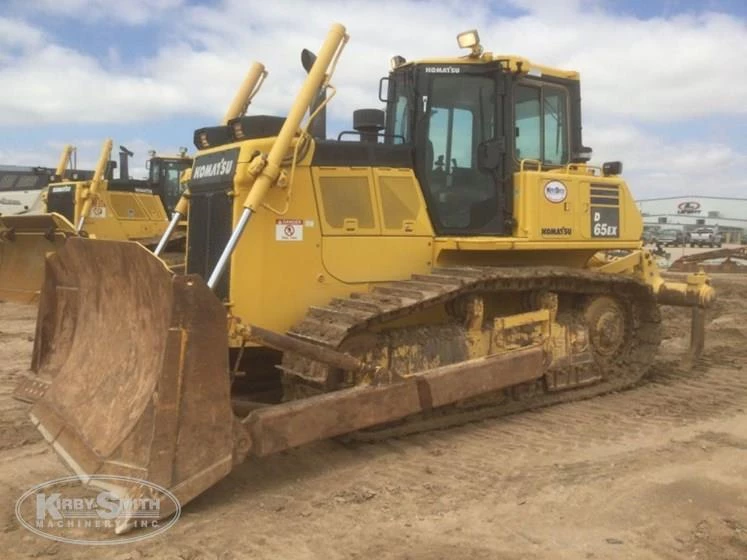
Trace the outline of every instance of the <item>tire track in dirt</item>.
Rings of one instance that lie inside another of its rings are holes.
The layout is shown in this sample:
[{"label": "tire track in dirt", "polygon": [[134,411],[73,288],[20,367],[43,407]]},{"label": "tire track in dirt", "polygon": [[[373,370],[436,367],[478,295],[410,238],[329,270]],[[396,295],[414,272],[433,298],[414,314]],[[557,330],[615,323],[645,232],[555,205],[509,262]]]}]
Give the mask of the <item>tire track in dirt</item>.
[{"label": "tire track in dirt", "polygon": [[[554,464],[561,456],[565,460],[589,448],[610,447],[610,456],[621,450],[621,442],[648,440],[657,441],[653,436],[662,432],[668,433],[680,426],[737,413],[747,405],[747,383],[741,381],[738,370],[710,369],[698,383],[685,378],[675,384],[654,382],[628,392],[524,414],[517,417],[484,421],[476,430],[474,426],[463,426],[446,435],[448,441],[454,441],[453,460],[439,464],[439,475],[456,477],[461,473],[501,472],[513,465],[526,467],[527,462],[533,465],[523,471],[542,475],[548,461]],[[416,436],[423,449],[440,445],[439,440],[446,434],[437,432]],[[413,482],[412,469],[394,466],[394,470]],[[420,461],[422,454],[414,451],[410,460]],[[396,478],[393,471],[389,471],[389,478]]]},{"label": "tire track in dirt", "polygon": [[[347,443],[327,442],[291,452],[240,468],[232,474],[229,482],[210,492],[204,499],[214,503],[224,498],[227,491],[239,501],[266,500],[268,495],[292,496],[295,504],[316,504],[322,508],[343,501],[365,501],[367,495],[389,495],[427,487],[426,497],[434,492],[447,496],[473,496],[500,490],[502,497],[526,495],[554,485],[583,484],[608,477],[613,470],[641,468],[651,461],[665,460],[672,447],[690,446],[695,456],[702,453],[700,440],[692,435],[692,425],[730,417],[740,413],[747,404],[747,385],[737,368],[712,368],[706,371],[655,372],[652,378],[638,388],[625,392],[453,428],[374,443]],[[328,484],[317,485],[316,480],[329,477],[348,482],[330,488]],[[747,441],[732,442],[721,445],[747,445]],[[280,499],[283,509],[292,506]]]}]

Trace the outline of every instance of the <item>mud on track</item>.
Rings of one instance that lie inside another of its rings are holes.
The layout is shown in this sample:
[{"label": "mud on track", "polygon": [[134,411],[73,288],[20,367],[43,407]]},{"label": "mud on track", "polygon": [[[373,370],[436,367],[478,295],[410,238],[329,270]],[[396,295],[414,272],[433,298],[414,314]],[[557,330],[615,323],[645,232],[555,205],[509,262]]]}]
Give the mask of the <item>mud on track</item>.
[{"label": "mud on track", "polygon": [[24,373],[30,358],[34,308],[0,303],[0,549],[4,558],[171,558],[175,559],[296,558],[526,559],[531,558],[657,558],[747,559],[747,375],[747,278],[722,276],[715,279],[720,298],[710,315],[706,355],[700,366],[687,371],[680,360],[688,342],[688,312],[665,308],[666,338],[650,375],[635,390],[464,426],[371,444],[326,442],[247,464],[185,508],[181,521],[162,537],[128,546],[86,548],[48,542],[21,529],[13,514],[14,501],[27,487],[68,472],[25,420],[26,405],[9,399],[17,378]]}]

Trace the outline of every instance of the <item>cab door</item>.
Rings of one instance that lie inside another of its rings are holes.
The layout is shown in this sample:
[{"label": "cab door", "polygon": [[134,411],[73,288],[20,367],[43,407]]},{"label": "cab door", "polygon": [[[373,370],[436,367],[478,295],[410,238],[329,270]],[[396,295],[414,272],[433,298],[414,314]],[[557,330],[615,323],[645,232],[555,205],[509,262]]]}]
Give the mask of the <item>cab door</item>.
[{"label": "cab door", "polygon": [[487,145],[495,147],[503,144],[501,131],[504,83],[502,74],[496,65],[434,65],[425,64],[418,71],[415,117],[416,172],[423,189],[433,227],[440,235],[505,235],[510,214],[503,174],[503,160],[493,166],[485,166],[480,155]]}]

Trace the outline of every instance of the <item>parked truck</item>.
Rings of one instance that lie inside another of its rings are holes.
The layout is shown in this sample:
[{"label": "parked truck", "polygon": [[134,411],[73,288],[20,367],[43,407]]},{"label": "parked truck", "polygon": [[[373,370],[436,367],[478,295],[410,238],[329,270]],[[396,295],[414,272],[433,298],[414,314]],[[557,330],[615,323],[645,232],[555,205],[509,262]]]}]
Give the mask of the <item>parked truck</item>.
[{"label": "parked truck", "polygon": [[719,232],[713,228],[699,228],[689,233],[689,242],[691,247],[721,247],[722,245],[722,238]]}]

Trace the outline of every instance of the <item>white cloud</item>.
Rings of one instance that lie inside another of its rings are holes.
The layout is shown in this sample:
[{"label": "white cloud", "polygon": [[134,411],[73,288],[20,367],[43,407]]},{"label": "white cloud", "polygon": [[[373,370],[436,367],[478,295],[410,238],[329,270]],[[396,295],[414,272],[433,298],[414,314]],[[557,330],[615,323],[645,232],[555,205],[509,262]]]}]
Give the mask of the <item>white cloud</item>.
[{"label": "white cloud", "polygon": [[588,9],[589,6],[598,3],[591,0],[584,1],[582,0],[509,0],[510,4],[534,14],[543,14],[552,17],[555,22],[557,17],[572,17],[583,8]]},{"label": "white cloud", "polygon": [[170,113],[188,111],[198,96],[190,103],[174,84],[170,84],[147,75],[125,75],[108,73],[95,58],[55,44],[43,44],[38,47],[26,50],[22,56],[13,57],[13,61],[0,68],[0,89],[13,94],[0,96],[0,124],[87,123],[120,123],[164,116]]},{"label": "white cloud", "polygon": [[588,32],[589,47],[574,49],[567,57],[568,64],[581,69],[587,106],[590,110],[651,121],[666,121],[711,115],[715,113],[747,115],[747,106],[743,101],[747,96],[747,27],[744,22],[725,15],[708,14],[700,16],[680,16],[667,20],[655,19],[642,22],[628,18],[615,22],[608,16],[597,17],[599,25],[614,29],[614,33],[581,29]]},{"label": "white cloud", "polygon": [[[37,149],[0,148],[0,162],[4,165],[55,167],[64,146],[69,142],[77,148],[77,168],[90,170],[94,169],[100,155],[104,138],[77,137],[63,140],[53,139],[44,143]],[[145,179],[148,173],[145,165],[149,150],[155,150],[158,154],[171,155],[176,155],[177,150],[173,147],[157,146],[148,141],[141,138],[130,138],[123,142],[114,139],[114,143],[111,158],[118,162],[119,145],[125,146],[135,154],[130,158],[129,171],[130,176],[136,179]]]},{"label": "white cloud", "polygon": [[37,29],[21,20],[8,18],[4,17],[0,17],[0,53],[2,49],[21,48],[26,48],[40,44],[43,38],[43,34],[41,30]]},{"label": "white cloud", "polygon": [[[390,54],[399,53],[410,59],[438,55],[459,55],[453,36],[461,30],[479,26],[486,49],[521,54],[536,61],[581,70],[586,115],[604,114],[663,122],[715,113],[747,115],[747,27],[744,21],[726,15],[707,14],[645,20],[593,10],[578,12],[578,1],[566,0],[558,4],[574,20],[561,22],[540,10],[512,20],[492,15],[487,4],[475,3],[467,14],[458,2],[430,3],[402,0],[381,3],[332,0],[311,3],[293,0],[269,4],[261,10],[242,0],[225,0],[217,6],[185,6],[179,10],[180,40],[161,45],[157,55],[134,66],[139,69],[124,75],[101,66],[92,56],[37,42],[23,44],[25,53],[4,66],[0,83],[26,84],[39,93],[13,101],[14,109],[45,121],[75,119],[102,123],[115,116],[132,121],[185,112],[216,116],[222,112],[249,61],[256,58],[266,62],[272,74],[265,93],[258,101],[264,110],[285,111],[302,76],[297,56],[302,47],[317,48],[332,18],[346,20],[352,38],[341,63],[336,80],[341,89],[333,111],[347,116],[355,106],[375,104],[377,79],[386,72]],[[134,21],[182,0],[111,2],[104,0],[41,0],[48,9],[69,9],[94,14],[105,6],[116,14],[123,9]],[[47,77],[63,68],[72,74],[72,94],[51,104],[39,102],[40,94],[51,95]],[[122,104],[117,111],[106,110],[96,99],[102,87]],[[537,6],[536,0],[514,0],[520,4]],[[420,33],[412,35],[415,23]]]},{"label": "white cloud", "polygon": [[673,196],[689,194],[715,194],[726,196],[744,197],[747,187],[747,178],[743,173],[747,160],[747,155],[726,144],[715,142],[703,142],[685,139],[672,142],[643,131],[631,125],[596,126],[585,129],[587,142],[594,147],[596,162],[620,160],[624,163],[624,176],[636,198],[649,198],[653,196]]},{"label": "white cloud", "polygon": [[183,6],[185,0],[34,0],[30,3],[26,0],[16,0],[17,4],[31,5],[29,8],[37,12],[73,19],[82,19],[86,21],[99,21],[105,19],[111,19],[120,21],[130,25],[140,25],[159,18],[168,13],[174,11],[174,17],[169,17],[167,21],[177,21],[179,12],[175,11]]},{"label": "white cloud", "polygon": [[8,18],[0,16],[0,66],[13,63],[15,58],[18,54],[41,44],[43,40],[44,35],[42,31],[20,20]]}]

